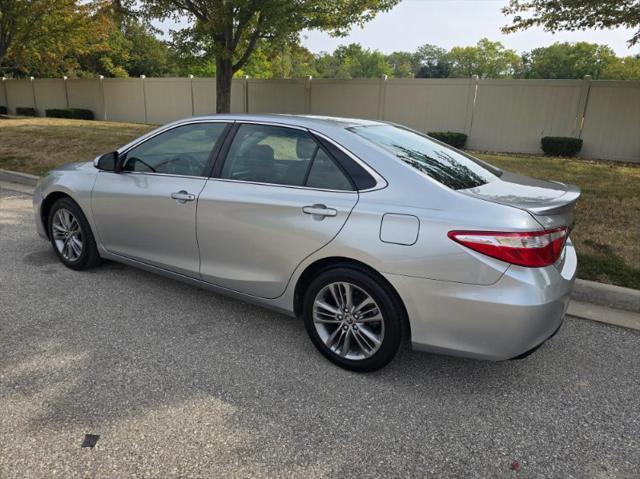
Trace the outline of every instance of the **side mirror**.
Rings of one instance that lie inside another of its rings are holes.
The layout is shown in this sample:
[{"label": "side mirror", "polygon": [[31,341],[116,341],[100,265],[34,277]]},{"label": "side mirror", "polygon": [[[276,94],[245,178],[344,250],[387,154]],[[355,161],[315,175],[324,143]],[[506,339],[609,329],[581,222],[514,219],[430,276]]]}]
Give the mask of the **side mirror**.
[{"label": "side mirror", "polygon": [[114,171],[112,172],[118,171],[118,151],[107,153],[97,158],[95,165],[98,169],[105,171]]}]

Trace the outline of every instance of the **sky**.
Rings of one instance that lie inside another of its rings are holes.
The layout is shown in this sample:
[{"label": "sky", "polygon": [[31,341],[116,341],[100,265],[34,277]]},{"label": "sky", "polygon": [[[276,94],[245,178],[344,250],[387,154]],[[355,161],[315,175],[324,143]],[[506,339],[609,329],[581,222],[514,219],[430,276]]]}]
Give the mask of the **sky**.
[{"label": "sky", "polygon": [[[626,29],[549,33],[540,28],[535,28],[507,35],[501,33],[500,28],[509,22],[509,18],[501,14],[501,8],[507,4],[508,0],[405,0],[388,12],[379,14],[374,20],[364,25],[362,29],[358,27],[352,30],[347,37],[334,38],[326,33],[317,31],[302,32],[302,44],[314,53],[324,51],[331,52],[340,44],[359,43],[364,47],[388,53],[395,51],[414,51],[417,47],[427,43],[449,49],[454,46],[463,46],[474,45],[480,39],[486,37],[493,41],[500,40],[505,47],[513,49],[520,53],[541,46],[547,46],[555,42],[565,42],[585,41],[609,45],[619,56],[640,54],[640,48],[637,44],[630,50],[625,43],[633,34],[633,30]],[[176,28],[176,23],[164,22],[160,27],[165,31],[171,28]]]}]

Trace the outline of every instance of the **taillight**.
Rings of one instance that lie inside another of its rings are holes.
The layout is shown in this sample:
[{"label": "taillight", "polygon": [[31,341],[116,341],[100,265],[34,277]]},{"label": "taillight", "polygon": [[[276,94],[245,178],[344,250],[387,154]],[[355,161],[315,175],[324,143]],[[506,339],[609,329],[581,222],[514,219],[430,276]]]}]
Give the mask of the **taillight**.
[{"label": "taillight", "polygon": [[462,231],[450,231],[447,237],[473,250],[512,264],[528,267],[542,267],[550,265],[556,262],[560,256],[566,240],[568,231],[566,226],[547,231],[521,232]]}]

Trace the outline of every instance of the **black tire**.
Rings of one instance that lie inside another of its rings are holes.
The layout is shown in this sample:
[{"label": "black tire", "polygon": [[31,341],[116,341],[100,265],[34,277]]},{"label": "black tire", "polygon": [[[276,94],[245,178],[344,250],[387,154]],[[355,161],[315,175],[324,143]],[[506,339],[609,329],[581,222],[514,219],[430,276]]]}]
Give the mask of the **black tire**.
[{"label": "black tire", "polygon": [[[311,283],[305,292],[303,300],[303,318],[306,329],[315,347],[327,358],[334,363],[346,369],[358,372],[368,372],[380,369],[387,365],[397,354],[402,344],[406,334],[406,321],[404,308],[394,291],[386,284],[365,270],[349,266],[332,268],[321,272]],[[347,282],[358,287],[371,297],[378,306],[382,315],[384,324],[384,334],[381,344],[375,353],[369,357],[358,359],[350,359],[342,356],[331,350],[321,338],[314,323],[313,313],[316,296],[328,285],[340,282]]]},{"label": "black tire", "polygon": [[[94,267],[100,264],[102,260],[99,255],[95,240],[89,224],[80,207],[70,198],[60,198],[54,203],[49,212],[47,225],[50,241],[55,253],[63,264],[69,268],[75,270],[86,270]],[[69,211],[78,220],[82,244],[82,249],[78,258],[71,260],[65,258],[56,245],[53,229],[54,218],[57,212],[62,209]]]}]

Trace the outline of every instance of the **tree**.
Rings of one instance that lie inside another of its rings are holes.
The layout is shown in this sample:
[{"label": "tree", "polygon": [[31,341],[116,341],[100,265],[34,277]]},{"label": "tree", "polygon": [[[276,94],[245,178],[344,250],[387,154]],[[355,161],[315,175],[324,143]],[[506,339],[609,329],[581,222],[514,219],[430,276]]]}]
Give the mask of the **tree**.
[{"label": "tree", "polygon": [[449,53],[448,57],[451,63],[451,77],[469,77],[475,74],[482,78],[500,78],[518,76],[522,69],[522,58],[513,50],[507,49],[499,42],[492,42],[485,38],[478,42],[476,46],[462,47],[453,47]]},{"label": "tree", "polygon": [[0,67],[16,74],[58,74],[73,67],[77,55],[85,51],[93,45],[104,40],[106,36],[93,5],[74,0],[0,0]]},{"label": "tree", "polygon": [[298,0],[294,2],[289,0],[143,0],[143,9],[149,17],[160,18],[172,17],[183,14],[188,16],[196,22],[189,30],[204,34],[210,39],[216,63],[216,107],[218,112],[226,112],[230,111],[231,81],[234,73],[243,68],[254,52],[261,38],[276,44],[283,41],[296,41],[299,37],[299,32],[305,29],[318,29],[330,31],[333,35],[345,35],[353,24],[361,25],[375,17],[378,12],[390,10],[400,0]]},{"label": "tree", "polygon": [[567,43],[555,43],[547,47],[533,49],[525,58],[526,63],[524,77],[529,78],[558,79],[577,79],[582,78],[586,75],[590,75],[595,79],[601,79],[609,66],[620,61],[616,56],[614,51],[608,46],[585,42]]},{"label": "tree", "polygon": [[396,51],[386,56],[386,62],[390,65],[392,76],[396,78],[411,78],[415,76],[418,70],[419,66],[416,54],[410,52]]},{"label": "tree", "polygon": [[[637,29],[640,25],[640,2],[636,0],[510,0],[508,5],[501,10],[506,15],[513,15],[512,24],[502,28],[503,32],[508,33],[526,29],[535,26],[542,26],[545,30],[553,32],[564,30],[584,30],[589,28],[604,29],[623,27]],[[630,47],[640,41],[640,29],[638,29],[629,41]]]},{"label": "tree", "polygon": [[415,54],[416,59],[420,66],[419,67],[416,73],[416,78],[444,78],[449,77],[451,70],[451,61],[448,52],[442,48],[429,44],[425,44],[418,48]]}]

